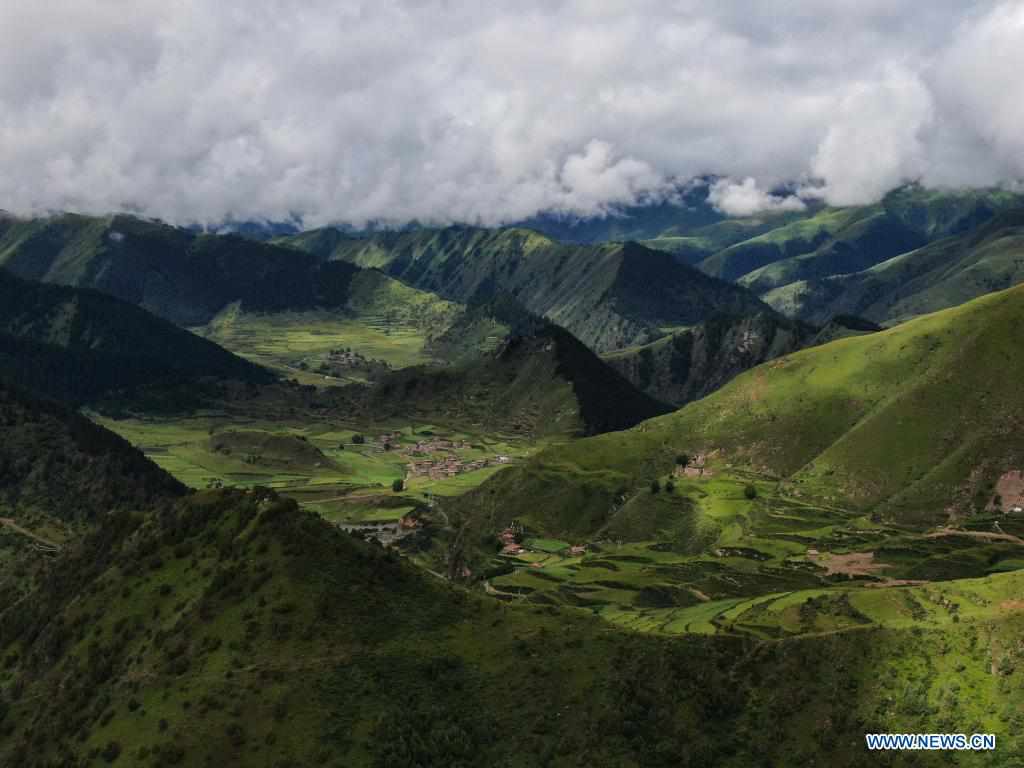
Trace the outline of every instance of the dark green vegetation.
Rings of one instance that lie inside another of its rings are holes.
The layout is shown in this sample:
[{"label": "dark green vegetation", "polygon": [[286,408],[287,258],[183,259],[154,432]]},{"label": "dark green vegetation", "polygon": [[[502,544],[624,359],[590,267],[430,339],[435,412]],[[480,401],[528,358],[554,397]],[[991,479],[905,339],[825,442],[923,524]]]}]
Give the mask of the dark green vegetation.
[{"label": "dark green vegetation", "polygon": [[123,507],[145,507],[160,497],[180,494],[185,488],[169,477],[126,441],[57,403],[38,399],[0,383],[0,424],[4,429],[0,445],[0,507],[14,515],[44,513],[65,522],[94,521],[108,510]]},{"label": "dark green vegetation", "polygon": [[267,383],[273,378],[269,373],[223,349],[133,305],[95,291],[22,280],[0,268],[0,375],[33,391],[72,401],[90,400],[117,390],[122,391],[158,384],[164,387],[205,379],[232,379],[254,383]]},{"label": "dark green vegetation", "polygon": [[[963,619],[931,628],[928,619],[949,614],[949,596],[906,593],[906,611],[920,615],[917,628],[872,628],[768,643],[748,637],[661,638],[617,631],[572,609],[507,604],[445,584],[389,552],[354,539],[267,490],[202,492],[179,500],[171,483],[169,496],[143,509],[131,503],[101,518],[91,531],[46,564],[28,599],[0,606],[0,759],[19,766],[92,765],[491,766],[742,766],[817,762],[825,754],[831,765],[876,765],[863,744],[863,732],[957,730],[997,732],[998,752],[967,756],[963,764],[1007,766],[1020,759],[1021,613],[976,609],[955,592]],[[857,620],[860,609],[840,600],[807,604],[797,618],[837,626]],[[994,576],[986,594],[997,597],[1017,576]],[[929,758],[892,755],[890,765],[933,764]]]},{"label": "dark green vegetation", "polygon": [[154,465],[126,441],[55,402],[40,400],[0,382],[0,567],[0,607],[13,605],[38,579],[49,560],[66,544],[115,509],[149,507],[159,500],[181,495],[186,489]]},{"label": "dark green vegetation", "polygon": [[360,409],[388,419],[410,414],[423,418],[438,418],[454,424],[467,422],[485,429],[535,435],[574,433],[593,434],[628,428],[647,418],[669,412],[670,407],[640,391],[570,333],[548,321],[526,315],[521,310],[501,308],[501,300],[472,309],[467,320],[472,327],[499,325],[511,329],[494,350],[464,364],[444,369],[408,368],[386,375],[370,390],[353,390],[361,400]]},{"label": "dark green vegetation", "polygon": [[367,268],[376,268],[410,285],[462,303],[506,293],[527,309],[558,323],[597,352],[650,342],[671,328],[693,325],[717,313],[745,314],[765,309],[749,292],[707,276],[674,260],[671,255],[635,244],[563,245],[528,229],[488,230],[453,226],[441,230],[419,230],[352,239],[334,230],[311,231],[281,241],[326,259],[348,262]]},{"label": "dark green vegetation", "polygon": [[66,214],[38,219],[0,218],[0,264],[21,277],[46,282],[93,288],[137,305],[181,325],[204,325],[232,303],[239,302],[245,311],[270,313],[344,307],[359,270],[343,263],[323,264],[314,257],[298,251],[233,235],[207,235],[125,215],[99,218]]}]

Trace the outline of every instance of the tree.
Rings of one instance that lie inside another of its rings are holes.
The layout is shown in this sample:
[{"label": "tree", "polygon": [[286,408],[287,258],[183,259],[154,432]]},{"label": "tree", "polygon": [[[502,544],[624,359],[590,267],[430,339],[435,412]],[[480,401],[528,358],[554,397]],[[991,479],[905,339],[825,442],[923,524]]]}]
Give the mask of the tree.
[{"label": "tree", "polygon": [[650,491],[652,494],[656,494],[660,492],[661,488],[659,481],[657,479],[653,479],[650,484]]},{"label": "tree", "polygon": [[353,444],[359,444],[357,445],[365,444],[366,440],[365,436],[360,433],[356,433],[352,436],[351,440]]},{"label": "tree", "polygon": [[669,479],[665,484],[665,488],[666,492],[672,494],[675,490],[675,484],[673,480]]},{"label": "tree", "polygon": [[689,455],[683,453],[676,456],[675,462],[678,466],[685,467],[689,464]]},{"label": "tree", "polygon": [[392,483],[392,490],[395,492],[400,492],[404,490],[404,480],[400,478],[396,478]]},{"label": "tree", "polygon": [[744,489],[744,495],[748,500],[752,500],[758,497],[758,492],[756,486],[752,484],[748,484]]}]

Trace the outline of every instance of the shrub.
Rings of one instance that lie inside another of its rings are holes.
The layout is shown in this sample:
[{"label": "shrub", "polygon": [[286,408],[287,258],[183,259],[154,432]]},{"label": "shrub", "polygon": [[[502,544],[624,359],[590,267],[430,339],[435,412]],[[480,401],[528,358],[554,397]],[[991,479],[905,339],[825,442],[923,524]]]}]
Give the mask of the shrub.
[{"label": "shrub", "polygon": [[655,479],[650,482],[650,491],[652,494],[656,494],[660,492],[661,488],[659,481]]},{"label": "shrub", "polygon": [[365,444],[366,440],[365,436],[359,433],[357,433],[352,436],[351,440],[353,444]]},{"label": "shrub", "polygon": [[395,492],[400,492],[404,490],[404,480],[400,478],[393,480],[391,488]]},{"label": "shrub", "polygon": [[669,479],[665,484],[665,488],[666,492],[670,494],[674,493],[675,489],[675,484],[673,480]]},{"label": "shrub", "polygon": [[110,741],[102,751],[100,755],[103,760],[108,763],[112,763],[120,756],[122,749],[118,741]]},{"label": "shrub", "polygon": [[752,484],[748,484],[744,489],[744,495],[748,500],[752,500],[758,497],[758,492],[756,486]]},{"label": "shrub", "polygon": [[686,467],[689,463],[689,456],[684,453],[676,456],[675,463],[679,466]]}]

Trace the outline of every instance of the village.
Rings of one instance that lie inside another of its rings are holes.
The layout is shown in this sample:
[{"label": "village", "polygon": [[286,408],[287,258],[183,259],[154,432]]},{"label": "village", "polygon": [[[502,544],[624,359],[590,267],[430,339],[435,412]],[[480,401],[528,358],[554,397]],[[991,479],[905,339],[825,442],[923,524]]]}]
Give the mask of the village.
[{"label": "village", "polygon": [[713,476],[714,472],[706,466],[707,456],[701,453],[694,456],[683,462],[677,462],[674,472],[675,477],[683,477],[699,479],[709,478]]},{"label": "village", "polygon": [[470,450],[475,448],[466,441],[431,436],[419,440],[413,445],[402,445],[403,432],[398,431],[380,434],[370,444],[375,451],[392,451],[399,455],[408,459],[406,466],[406,481],[416,478],[432,480],[440,480],[492,466],[509,464],[512,460],[509,456],[501,454],[489,457],[463,458],[455,452]]},{"label": "village", "polygon": [[[383,375],[392,369],[386,361],[369,358],[350,348],[336,348],[329,351],[325,359],[315,368],[318,373],[342,379],[346,373],[357,372],[363,373],[371,378]],[[299,367],[308,370],[308,364],[302,362]]]}]

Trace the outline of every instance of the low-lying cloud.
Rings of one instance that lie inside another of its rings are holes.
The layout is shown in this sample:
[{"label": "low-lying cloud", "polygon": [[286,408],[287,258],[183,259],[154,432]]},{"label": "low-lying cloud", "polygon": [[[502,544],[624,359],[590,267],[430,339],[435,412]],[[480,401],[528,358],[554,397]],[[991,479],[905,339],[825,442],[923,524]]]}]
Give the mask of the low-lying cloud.
[{"label": "low-lying cloud", "polygon": [[635,0],[527,0],[506,4],[450,0],[248,0],[241,2],[138,0],[134,3],[53,1],[0,4],[0,207],[22,213],[61,209],[95,212],[128,209],[182,223],[301,217],[306,224],[422,221],[497,224],[551,210],[582,217],[670,194],[674,184],[705,174],[720,176],[713,202],[729,214],[798,207],[799,198],[769,192],[785,183],[812,183],[816,193],[835,205],[869,202],[907,179],[943,186],[1009,184],[1024,176],[1024,103],[1018,77],[1024,65],[1024,2],[873,0],[770,0],[766,3]]},{"label": "low-lying cloud", "polygon": [[750,177],[738,182],[728,179],[717,180],[710,187],[708,200],[713,206],[729,216],[748,216],[763,211],[800,211],[806,208],[804,201],[796,194],[776,195],[765,191],[759,188],[755,179]]}]

